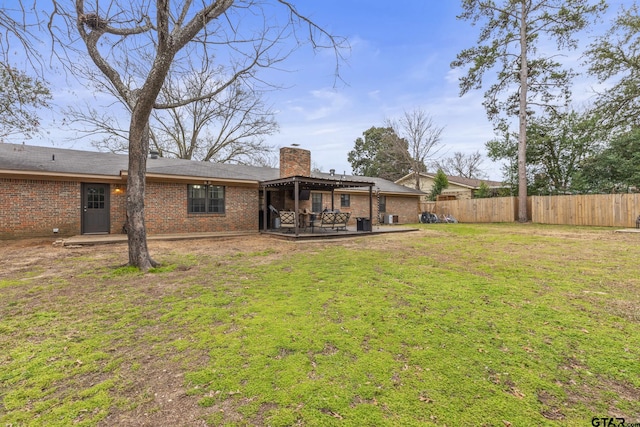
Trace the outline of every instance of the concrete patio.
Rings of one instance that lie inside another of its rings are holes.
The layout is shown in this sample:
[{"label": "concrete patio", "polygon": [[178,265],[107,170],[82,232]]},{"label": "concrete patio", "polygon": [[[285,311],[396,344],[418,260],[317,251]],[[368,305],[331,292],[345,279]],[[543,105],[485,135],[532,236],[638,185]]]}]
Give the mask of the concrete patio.
[{"label": "concrete patio", "polygon": [[[346,231],[338,231],[330,229],[315,229],[312,233],[310,229],[304,230],[300,230],[297,236],[295,232],[276,229],[272,229],[265,231],[209,232],[211,233],[183,233],[150,235],[146,236],[148,241],[155,241],[159,240],[164,241],[199,239],[208,239],[263,235],[286,240],[316,240],[363,237],[383,234],[388,233],[409,232],[419,230],[415,228],[399,225],[374,225],[371,232],[357,231],[355,226],[349,226]],[[73,236],[59,240],[63,246],[101,245],[104,244],[123,243],[127,242],[127,234],[87,234]]]}]

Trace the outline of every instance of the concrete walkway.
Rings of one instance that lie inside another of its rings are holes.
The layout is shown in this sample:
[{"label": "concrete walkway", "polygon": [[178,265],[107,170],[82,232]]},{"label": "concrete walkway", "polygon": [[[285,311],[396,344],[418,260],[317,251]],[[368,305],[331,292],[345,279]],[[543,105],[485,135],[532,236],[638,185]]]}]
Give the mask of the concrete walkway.
[{"label": "concrete walkway", "polygon": [[[222,232],[200,233],[181,233],[169,234],[147,235],[147,241],[159,240],[166,241],[213,238],[220,238],[253,235],[259,235],[258,231],[239,231],[237,232]],[[78,235],[63,239],[62,244],[65,246],[88,245],[96,245],[116,243],[127,243],[127,234],[86,234],[84,235]]]},{"label": "concrete walkway", "polygon": [[615,232],[620,233],[640,233],[640,229],[638,228],[627,228],[625,229],[615,230]]}]

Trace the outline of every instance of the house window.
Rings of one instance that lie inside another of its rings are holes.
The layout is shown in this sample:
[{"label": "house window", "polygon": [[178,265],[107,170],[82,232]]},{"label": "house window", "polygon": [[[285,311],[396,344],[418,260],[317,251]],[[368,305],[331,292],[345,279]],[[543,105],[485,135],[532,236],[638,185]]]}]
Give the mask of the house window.
[{"label": "house window", "polygon": [[188,213],[225,213],[225,187],[212,185],[188,185]]},{"label": "house window", "polygon": [[105,209],[105,188],[102,187],[98,188],[92,188],[94,187],[88,189],[87,194],[87,204],[86,209]]},{"label": "house window", "polygon": [[312,212],[321,212],[323,209],[322,197],[322,193],[313,193],[311,194],[312,202]]},{"label": "house window", "polygon": [[341,194],[340,198],[340,202],[341,208],[349,208],[350,206],[350,195],[348,194]]},{"label": "house window", "polygon": [[380,213],[386,212],[386,196],[384,196],[380,195],[378,198],[379,202],[378,209]]}]

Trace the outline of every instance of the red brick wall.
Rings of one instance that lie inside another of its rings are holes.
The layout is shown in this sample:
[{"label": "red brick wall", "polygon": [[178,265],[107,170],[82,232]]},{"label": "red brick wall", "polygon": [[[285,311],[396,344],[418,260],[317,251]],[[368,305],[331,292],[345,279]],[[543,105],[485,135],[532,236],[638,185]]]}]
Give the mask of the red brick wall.
[{"label": "red brick wall", "polygon": [[148,183],[146,189],[145,212],[145,223],[149,234],[232,231],[253,230],[258,230],[259,212],[258,188],[225,186],[225,214],[187,214],[187,185],[171,183]]},{"label": "red brick wall", "polygon": [[59,228],[58,235],[67,236],[81,233],[81,186],[80,182],[13,179],[0,178],[0,238],[31,237],[54,237],[53,228]]},{"label": "red brick wall", "polygon": [[310,151],[298,148],[282,147],[280,150],[280,178],[295,176],[311,176],[311,158]]},{"label": "red brick wall", "polygon": [[121,234],[123,231],[123,227],[125,223],[126,215],[126,185],[121,185],[117,186],[113,185],[110,192],[110,234]]},{"label": "red brick wall", "polygon": [[420,212],[419,207],[419,197],[386,196],[386,214],[398,215],[399,219],[399,223],[419,223],[419,218],[418,216]]},{"label": "red brick wall", "polygon": [[[81,234],[81,182],[10,179],[0,179],[0,238],[41,237],[68,236]],[[258,217],[259,207],[258,188],[225,186],[226,213],[222,214],[187,214],[187,184],[163,183],[151,183],[146,185],[145,220],[148,234],[195,232],[206,232],[248,230],[258,230]],[[120,234],[125,221],[126,187],[111,185],[110,194],[110,234]],[[53,234],[53,228],[59,228],[59,233]]]},{"label": "red brick wall", "polygon": [[[399,223],[417,223],[419,210],[419,197],[386,196],[386,214],[398,215]],[[355,224],[357,217],[369,217],[369,194],[350,194],[350,207],[341,207],[340,202],[340,193],[336,191],[334,194],[334,208],[338,209],[342,212],[351,212],[349,224]],[[374,223],[377,223],[378,211],[378,201],[374,192],[373,196],[372,213]],[[331,193],[323,193],[323,203],[331,207]]]}]

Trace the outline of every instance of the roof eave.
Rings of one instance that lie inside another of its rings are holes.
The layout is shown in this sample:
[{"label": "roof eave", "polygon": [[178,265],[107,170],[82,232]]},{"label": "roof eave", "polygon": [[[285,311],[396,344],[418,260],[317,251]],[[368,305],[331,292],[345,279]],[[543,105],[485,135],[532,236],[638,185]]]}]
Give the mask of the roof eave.
[{"label": "roof eave", "polygon": [[57,180],[81,181],[88,182],[122,182],[123,180],[120,175],[104,175],[82,174],[45,171],[21,170],[0,169],[0,176],[4,177],[20,179]]},{"label": "roof eave", "polygon": [[371,187],[375,186],[375,182],[346,180],[334,180],[322,178],[317,178],[301,176],[292,176],[278,179],[264,181],[260,182],[260,186],[264,188],[273,187],[288,187],[296,184],[309,186],[319,190],[323,187],[328,189],[333,188],[335,189],[340,188]]},{"label": "roof eave", "polygon": [[[247,180],[199,176],[163,174],[151,173],[147,172],[145,176],[147,180],[163,182],[197,183],[210,184],[232,184],[244,186],[258,187],[259,181],[255,180]],[[119,173],[126,179],[129,171],[123,170]]]}]

